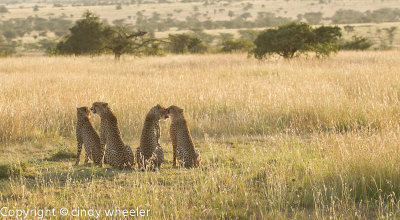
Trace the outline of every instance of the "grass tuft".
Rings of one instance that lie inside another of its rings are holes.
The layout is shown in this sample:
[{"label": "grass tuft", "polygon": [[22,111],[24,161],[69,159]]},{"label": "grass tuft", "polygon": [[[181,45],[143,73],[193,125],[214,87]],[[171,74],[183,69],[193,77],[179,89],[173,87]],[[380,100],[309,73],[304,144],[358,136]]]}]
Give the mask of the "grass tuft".
[{"label": "grass tuft", "polygon": [[23,162],[18,162],[20,163],[4,163],[0,164],[0,179],[7,179],[11,177],[17,177],[21,175],[26,169],[27,168],[27,164]]}]

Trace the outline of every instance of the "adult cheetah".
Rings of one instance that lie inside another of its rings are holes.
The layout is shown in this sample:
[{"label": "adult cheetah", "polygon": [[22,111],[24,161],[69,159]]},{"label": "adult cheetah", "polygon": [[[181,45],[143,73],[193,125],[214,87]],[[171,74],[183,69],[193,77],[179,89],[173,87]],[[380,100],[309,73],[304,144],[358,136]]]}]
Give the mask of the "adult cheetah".
[{"label": "adult cheetah", "polygon": [[[104,164],[111,164],[107,161],[111,161],[113,156],[111,156],[115,154],[115,153],[114,149],[110,148],[106,148],[104,158]],[[126,145],[125,147],[127,152],[128,152],[129,163],[133,166],[135,162],[134,160],[134,156],[130,146]]]},{"label": "adult cheetah", "polygon": [[97,166],[102,167],[103,162],[104,150],[104,146],[100,142],[100,138],[93,126],[90,120],[89,121],[90,112],[88,107],[81,107],[77,109],[77,121],[76,128],[77,150],[77,157],[75,165],[79,165],[81,151],[82,149],[82,145],[84,145],[85,151],[85,162],[86,164],[90,158]]},{"label": "adult cheetah", "polygon": [[142,132],[140,141],[140,145],[137,149],[136,154],[137,161],[139,169],[153,169],[157,168],[159,169],[164,159],[163,151],[159,143],[160,134],[159,119],[166,119],[167,117],[165,108],[159,105],[155,105],[157,106],[152,107],[146,116]]},{"label": "adult cheetah", "polygon": [[94,102],[91,108],[92,113],[99,115],[101,119],[100,128],[100,139],[102,146],[106,145],[105,156],[104,156],[106,163],[111,165],[112,167],[122,169],[130,169],[133,164],[133,154],[129,152],[128,147],[123,143],[118,125],[117,119],[109,107],[108,103],[100,102]]},{"label": "adult cheetah", "polygon": [[176,161],[178,160],[180,164],[186,168],[194,167],[198,167],[200,163],[201,159],[200,155],[199,150],[194,147],[191,135],[187,125],[187,123],[183,113],[183,109],[173,105],[167,108],[167,114],[171,119],[170,132],[170,136],[173,147],[173,166],[176,166]]}]

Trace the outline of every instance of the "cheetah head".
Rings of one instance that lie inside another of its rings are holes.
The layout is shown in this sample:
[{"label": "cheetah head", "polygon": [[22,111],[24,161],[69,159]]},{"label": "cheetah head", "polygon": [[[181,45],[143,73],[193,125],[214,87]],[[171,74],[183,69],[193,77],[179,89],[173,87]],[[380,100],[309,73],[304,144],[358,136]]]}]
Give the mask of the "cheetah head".
[{"label": "cheetah head", "polygon": [[81,117],[88,117],[90,116],[90,112],[88,107],[79,107],[78,109],[77,107],[77,112],[78,118]]},{"label": "cheetah head", "polygon": [[157,105],[153,107],[152,108],[149,113],[154,116],[156,120],[160,120],[160,119],[164,120],[168,118],[168,115],[165,113],[167,112],[165,107],[162,106],[158,104],[159,105]]},{"label": "cheetah head", "polygon": [[94,114],[98,114],[100,115],[104,113],[108,108],[108,103],[102,102],[94,102],[91,108],[92,113]]},{"label": "cheetah head", "polygon": [[171,117],[171,119],[178,118],[176,117],[183,116],[183,109],[177,106],[173,105],[171,105],[171,106],[167,108],[167,115]]}]

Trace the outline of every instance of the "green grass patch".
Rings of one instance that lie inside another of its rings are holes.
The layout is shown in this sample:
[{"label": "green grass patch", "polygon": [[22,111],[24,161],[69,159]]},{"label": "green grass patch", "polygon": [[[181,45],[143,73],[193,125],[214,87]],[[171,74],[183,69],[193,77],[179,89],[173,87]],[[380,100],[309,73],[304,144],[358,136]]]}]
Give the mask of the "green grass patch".
[{"label": "green grass patch", "polygon": [[4,163],[0,164],[0,179],[6,179],[11,177],[20,176],[23,172],[27,170],[27,164],[23,162],[18,162],[20,163]]}]

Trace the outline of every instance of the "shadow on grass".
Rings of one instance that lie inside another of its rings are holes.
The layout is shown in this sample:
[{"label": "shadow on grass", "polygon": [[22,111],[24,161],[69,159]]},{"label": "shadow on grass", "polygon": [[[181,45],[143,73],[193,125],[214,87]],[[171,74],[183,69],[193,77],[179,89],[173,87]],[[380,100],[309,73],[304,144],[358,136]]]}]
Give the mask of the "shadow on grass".
[{"label": "shadow on grass", "polygon": [[74,153],[70,150],[66,148],[62,149],[60,149],[53,153],[50,157],[46,158],[46,160],[51,161],[60,161],[67,160],[76,159],[76,154]]},{"label": "shadow on grass", "polygon": [[38,172],[42,174],[38,177],[45,183],[57,183],[58,186],[64,186],[70,183],[84,183],[91,182],[94,180],[106,180],[111,181],[117,178],[121,174],[128,174],[136,171],[132,170],[123,170],[115,169],[111,167],[104,168],[100,168],[91,163],[86,163],[88,164],[84,164],[76,166],[67,166],[48,168],[43,168]]}]

